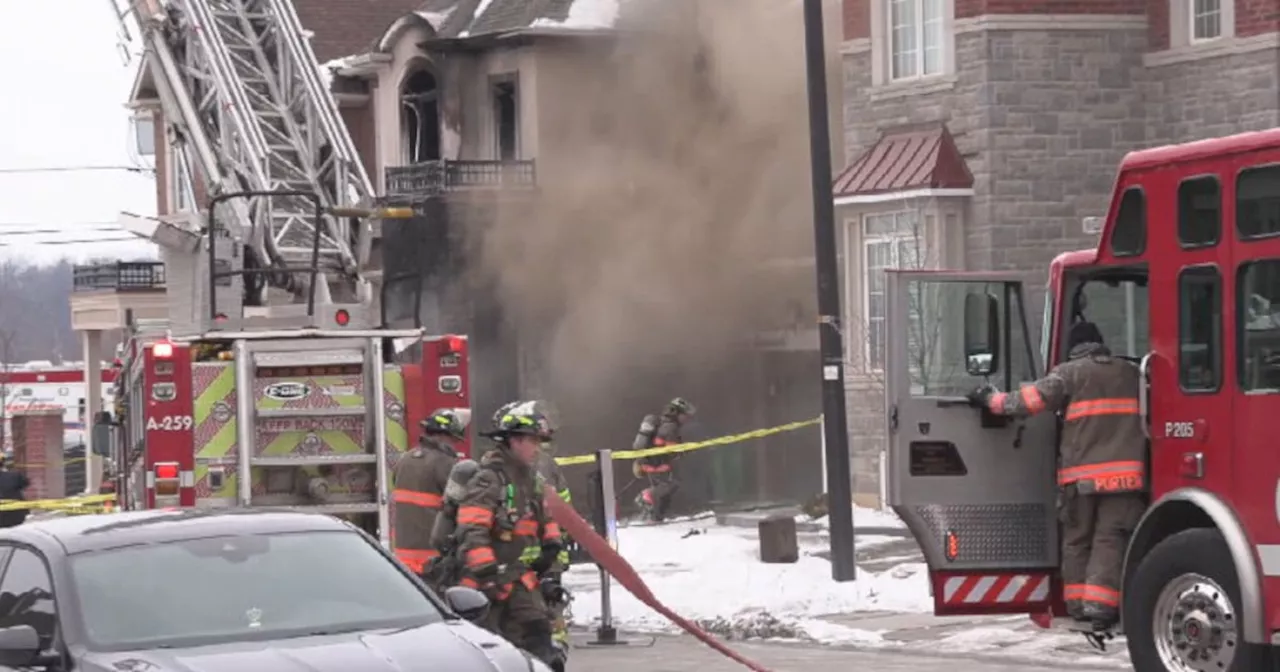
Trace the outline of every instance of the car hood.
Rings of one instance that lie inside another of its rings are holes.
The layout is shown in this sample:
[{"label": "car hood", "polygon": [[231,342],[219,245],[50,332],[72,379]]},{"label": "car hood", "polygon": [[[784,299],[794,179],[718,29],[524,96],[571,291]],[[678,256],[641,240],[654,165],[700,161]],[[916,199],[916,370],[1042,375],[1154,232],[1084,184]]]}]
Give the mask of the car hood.
[{"label": "car hood", "polygon": [[445,622],[411,629],[387,630],[175,649],[86,654],[83,659],[85,669],[106,672],[527,672],[535,669],[525,654],[499,637],[467,622]]}]

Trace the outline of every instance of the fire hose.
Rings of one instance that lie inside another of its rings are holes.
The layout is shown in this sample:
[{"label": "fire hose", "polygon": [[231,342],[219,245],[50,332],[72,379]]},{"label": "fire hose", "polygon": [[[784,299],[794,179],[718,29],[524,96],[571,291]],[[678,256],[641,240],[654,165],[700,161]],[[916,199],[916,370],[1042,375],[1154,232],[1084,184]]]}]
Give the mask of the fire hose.
[{"label": "fire hose", "polygon": [[561,499],[553,488],[544,484],[544,505],[554,520],[586,550],[597,564],[640,601],[665,617],[691,635],[727,657],[755,672],[771,672],[769,669],[741,655],[690,620],[680,616],[658,600],[631,565],[568,504]]}]

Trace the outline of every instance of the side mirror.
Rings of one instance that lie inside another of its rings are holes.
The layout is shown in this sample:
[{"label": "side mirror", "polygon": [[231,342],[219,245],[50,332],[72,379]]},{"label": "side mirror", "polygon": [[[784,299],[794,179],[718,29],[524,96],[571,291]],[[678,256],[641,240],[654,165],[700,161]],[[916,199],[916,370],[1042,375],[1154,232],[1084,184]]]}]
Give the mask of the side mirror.
[{"label": "side mirror", "polygon": [[35,663],[39,657],[41,650],[39,636],[35,628],[29,625],[19,625],[0,629],[0,666],[18,668],[27,667]]},{"label": "side mirror", "polygon": [[966,371],[969,375],[985,377],[998,372],[1000,340],[999,303],[995,296],[987,292],[966,294],[964,304],[964,350]]},{"label": "side mirror", "polygon": [[93,454],[101,456],[109,456],[111,452],[113,436],[112,430],[113,426],[111,414],[105,411],[98,414],[93,425],[91,437],[92,449]]},{"label": "side mirror", "polygon": [[481,591],[461,586],[456,586],[446,589],[444,596],[445,602],[454,612],[473,623],[484,619],[488,612],[490,605],[488,598]]}]

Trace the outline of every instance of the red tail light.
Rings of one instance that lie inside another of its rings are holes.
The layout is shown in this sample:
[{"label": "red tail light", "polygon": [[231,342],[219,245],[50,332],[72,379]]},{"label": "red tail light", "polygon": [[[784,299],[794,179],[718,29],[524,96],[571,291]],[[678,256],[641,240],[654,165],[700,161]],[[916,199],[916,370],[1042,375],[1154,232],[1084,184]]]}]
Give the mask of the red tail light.
[{"label": "red tail light", "polygon": [[448,336],[443,339],[442,344],[445,354],[457,354],[462,352],[466,340],[460,336]]},{"label": "red tail light", "polygon": [[180,480],[180,467],[178,463],[168,462],[166,463],[157,463],[154,468],[155,476],[154,490],[156,496],[179,496]]},{"label": "red tail light", "polygon": [[350,321],[350,315],[346,309],[338,309],[335,314],[335,323],[339,326],[347,326]]}]

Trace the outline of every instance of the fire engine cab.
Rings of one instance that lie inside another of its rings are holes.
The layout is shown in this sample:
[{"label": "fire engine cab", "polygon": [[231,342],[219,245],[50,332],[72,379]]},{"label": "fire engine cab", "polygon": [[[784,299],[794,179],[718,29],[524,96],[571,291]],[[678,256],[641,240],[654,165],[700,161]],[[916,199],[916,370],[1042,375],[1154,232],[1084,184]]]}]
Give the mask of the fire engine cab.
[{"label": "fire engine cab", "polygon": [[921,545],[929,568],[937,615],[1029,613],[1043,625],[1065,614],[1060,577],[1056,469],[1059,417],[999,418],[972,408],[962,395],[984,383],[1012,391],[1064,360],[1067,329],[1079,319],[1096,323],[1112,351],[1139,366],[1143,383],[1138,402],[1148,438],[1149,508],[1131,535],[1123,567],[1122,627],[1135,670],[1272,670],[1274,645],[1280,644],[1280,452],[1268,418],[1280,418],[1280,128],[1130,153],[1122,162],[1097,249],[1062,254],[1051,264],[1039,343],[1034,342],[1026,283],[1013,273],[889,271],[887,397],[889,501]]}]

